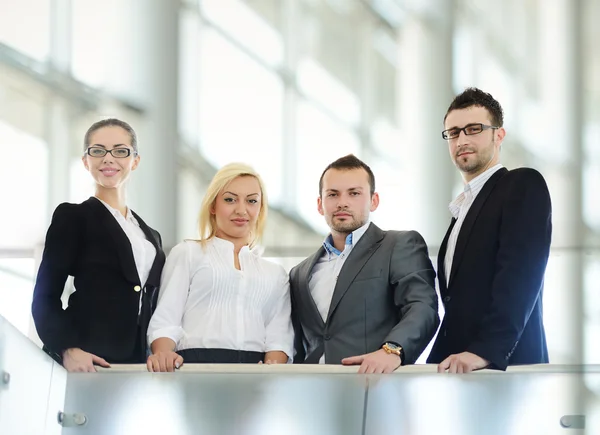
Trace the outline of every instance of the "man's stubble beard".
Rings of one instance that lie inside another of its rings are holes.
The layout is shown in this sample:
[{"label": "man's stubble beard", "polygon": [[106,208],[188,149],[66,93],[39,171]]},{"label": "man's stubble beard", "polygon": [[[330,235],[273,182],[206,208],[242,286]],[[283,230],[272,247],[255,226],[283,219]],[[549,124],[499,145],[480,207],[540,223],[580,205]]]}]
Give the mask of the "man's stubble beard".
[{"label": "man's stubble beard", "polygon": [[359,221],[353,217],[351,221],[342,222],[336,223],[334,221],[335,218],[332,217],[331,228],[337,232],[342,233],[351,233],[361,227],[366,223],[366,218],[363,222]]},{"label": "man's stubble beard", "polygon": [[489,165],[495,154],[495,140],[491,141],[492,148],[492,152],[490,158],[484,157],[478,152],[476,154],[477,158],[474,162],[470,163],[462,163],[460,157],[456,157],[456,165],[461,172],[466,173],[474,173],[479,171],[488,165]]}]

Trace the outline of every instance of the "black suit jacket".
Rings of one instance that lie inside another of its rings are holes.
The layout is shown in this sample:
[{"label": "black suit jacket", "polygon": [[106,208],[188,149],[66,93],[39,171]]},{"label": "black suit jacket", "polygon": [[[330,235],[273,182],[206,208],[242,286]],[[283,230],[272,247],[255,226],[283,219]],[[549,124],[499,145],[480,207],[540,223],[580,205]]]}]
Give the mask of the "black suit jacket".
[{"label": "black suit jacket", "polygon": [[482,188],[469,210],[458,235],[448,286],[445,277],[444,262],[449,235],[455,223],[454,218],[441,246],[438,261],[438,274],[440,290],[446,313],[436,340],[428,359],[429,363],[438,363],[450,355],[467,351],[489,360],[492,368],[505,370],[508,365],[542,363],[549,362],[542,313],[542,296],[543,282],[551,241],[551,202],[547,186],[541,174],[533,169],[523,168],[510,171],[503,168],[493,174]]},{"label": "black suit jacket", "polygon": [[339,273],[326,322],[322,319],[309,289],[309,282],[313,268],[324,253],[323,247],[291,270],[290,277],[292,308],[292,319],[295,331],[295,362],[316,363],[325,351],[325,363],[340,364],[343,358],[377,351],[386,341],[402,345],[405,353],[403,364],[414,363],[432,338],[439,324],[437,297],[435,290],[435,274],[424,239],[416,231],[383,231],[371,223],[368,229],[353,248]]},{"label": "black suit jacket", "polygon": [[[80,204],[62,203],[55,211],[47,233],[44,251],[38,273],[33,296],[32,312],[38,334],[51,356],[60,356],[65,349],[77,347],[114,362],[131,359],[135,348],[139,350],[138,362],[145,362],[146,330],[150,317],[156,305],[161,274],[165,259],[159,233],[151,228],[136,214],[132,212],[147,238],[156,247],[156,256],[143,291],[142,312],[138,315],[140,293],[134,289],[141,285],[129,239],[111,213],[98,199],[92,197]],[[76,290],[70,297],[67,310],[63,310],[60,298],[68,276],[73,276]]]}]

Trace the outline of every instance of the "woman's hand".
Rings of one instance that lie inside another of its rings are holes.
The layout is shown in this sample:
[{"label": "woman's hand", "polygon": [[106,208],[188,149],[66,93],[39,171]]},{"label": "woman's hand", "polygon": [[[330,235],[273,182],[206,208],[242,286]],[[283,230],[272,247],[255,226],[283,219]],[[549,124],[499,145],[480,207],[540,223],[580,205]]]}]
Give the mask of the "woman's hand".
[{"label": "woman's hand", "polygon": [[147,367],[149,372],[172,372],[180,367],[183,363],[184,359],[180,355],[173,351],[169,350],[165,351],[159,351],[149,356],[147,362]]},{"label": "woman's hand", "polygon": [[[270,352],[266,352],[264,360],[265,365],[266,364],[283,364],[287,363],[288,359],[287,355],[284,352],[280,351],[268,351]],[[259,361],[259,365],[263,363],[263,361]]]},{"label": "woman's hand", "polygon": [[91,353],[86,352],[79,348],[69,348],[63,352],[63,367],[69,372],[96,372],[94,365],[94,363],[103,367],[110,368],[110,364],[106,360]]}]

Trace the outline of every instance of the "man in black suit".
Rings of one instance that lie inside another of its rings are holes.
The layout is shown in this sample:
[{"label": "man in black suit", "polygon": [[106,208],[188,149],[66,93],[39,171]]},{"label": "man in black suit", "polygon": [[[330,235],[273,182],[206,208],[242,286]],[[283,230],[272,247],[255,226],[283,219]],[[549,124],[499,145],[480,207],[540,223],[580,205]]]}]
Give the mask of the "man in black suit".
[{"label": "man in black suit", "polygon": [[442,135],[448,142],[451,159],[461,172],[465,183],[465,189],[450,205],[452,220],[441,246],[438,258],[438,275],[445,316],[428,360],[429,363],[438,363],[438,372],[462,373],[485,368],[505,370],[508,365],[548,363],[548,355],[542,312],[543,280],[548,259],[551,239],[551,203],[548,188],[541,174],[533,169],[522,168],[509,171],[500,164],[500,148],[506,133],[503,127],[503,112],[500,105],[491,95],[476,88],[468,88],[454,99],[446,113]]},{"label": "man in black suit", "polygon": [[318,210],[325,218],[332,232],[319,249],[290,272],[292,318],[296,336],[294,362],[360,365],[358,373],[390,373],[402,364],[413,364],[435,334],[439,322],[434,270],[423,238],[416,231],[384,231],[369,221],[370,212],[375,211],[379,203],[379,197],[375,190],[375,178],[369,166],[352,155],[341,158],[329,165],[322,174],[319,186]]}]

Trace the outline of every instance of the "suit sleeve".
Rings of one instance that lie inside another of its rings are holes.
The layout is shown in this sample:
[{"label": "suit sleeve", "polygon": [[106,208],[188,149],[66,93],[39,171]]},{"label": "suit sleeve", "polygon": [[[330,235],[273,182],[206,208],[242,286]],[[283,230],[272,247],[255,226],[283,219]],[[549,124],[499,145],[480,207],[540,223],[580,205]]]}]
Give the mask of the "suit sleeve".
[{"label": "suit sleeve", "polygon": [[401,364],[410,364],[414,363],[433,337],[439,324],[438,305],[438,299],[435,289],[435,272],[432,265],[425,242],[421,235],[414,231],[399,233],[392,252],[390,268],[390,283],[393,289],[394,303],[399,312],[400,321],[390,332],[386,338],[386,341],[397,343],[403,347],[406,359]]},{"label": "suit sleeve", "polygon": [[75,275],[80,247],[82,218],[77,205],[64,203],[58,206],[53,215],[50,227],[47,232],[43,254],[34,289],[32,305],[32,314],[38,335],[47,349],[59,355],[66,349],[79,346],[78,332],[74,326],[68,311],[63,310],[61,298],[67,277]]},{"label": "suit sleeve", "polygon": [[297,276],[297,268],[293,268],[290,272],[290,279],[289,277],[290,285],[291,311],[291,316],[294,333],[294,358],[293,356],[294,363],[303,363],[306,358],[303,340],[303,332],[300,320],[298,303],[296,300],[296,288],[297,282],[295,277]]},{"label": "suit sleeve", "polygon": [[502,212],[498,253],[496,259],[496,270],[492,286],[492,300],[491,307],[484,317],[477,339],[469,346],[467,350],[491,362],[493,367],[504,370],[512,353],[516,347],[536,303],[541,296],[542,283],[549,254],[551,235],[551,204],[549,192],[543,177],[536,171],[530,169],[516,172],[508,189]]}]

